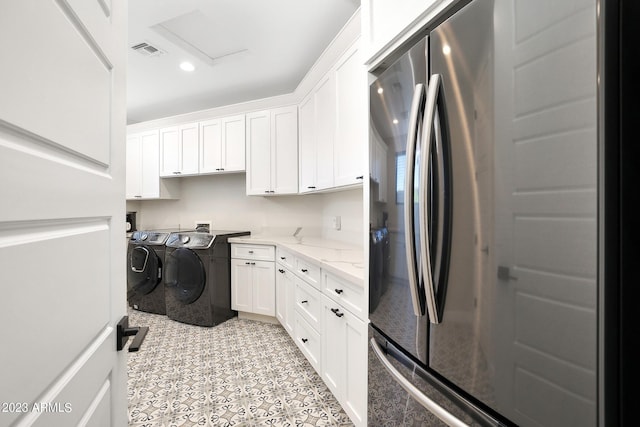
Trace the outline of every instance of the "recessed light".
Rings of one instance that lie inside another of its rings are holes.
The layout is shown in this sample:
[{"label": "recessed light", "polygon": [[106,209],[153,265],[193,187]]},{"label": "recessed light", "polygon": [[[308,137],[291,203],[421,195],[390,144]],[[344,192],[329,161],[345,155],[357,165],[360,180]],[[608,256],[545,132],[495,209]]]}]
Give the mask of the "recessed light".
[{"label": "recessed light", "polygon": [[382,92],[384,91],[382,87],[381,87],[377,89],[377,93],[380,94],[384,93]]},{"label": "recessed light", "polygon": [[185,61],[180,64],[180,68],[185,71],[190,72],[194,71],[195,70],[195,66],[192,63],[188,62]]},{"label": "recessed light", "polygon": [[398,119],[393,119],[393,124],[398,124]]}]

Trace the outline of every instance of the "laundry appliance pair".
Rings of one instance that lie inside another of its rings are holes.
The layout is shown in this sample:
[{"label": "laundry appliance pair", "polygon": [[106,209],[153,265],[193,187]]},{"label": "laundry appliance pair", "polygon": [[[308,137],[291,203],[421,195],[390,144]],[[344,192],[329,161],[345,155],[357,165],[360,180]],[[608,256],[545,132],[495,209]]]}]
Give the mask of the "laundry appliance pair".
[{"label": "laundry appliance pair", "polygon": [[129,305],[138,310],[159,314],[165,314],[171,319],[185,323],[201,326],[213,326],[229,319],[237,313],[231,309],[230,245],[228,238],[249,235],[251,232],[225,231],[138,231],[133,234],[129,242],[127,276]]}]

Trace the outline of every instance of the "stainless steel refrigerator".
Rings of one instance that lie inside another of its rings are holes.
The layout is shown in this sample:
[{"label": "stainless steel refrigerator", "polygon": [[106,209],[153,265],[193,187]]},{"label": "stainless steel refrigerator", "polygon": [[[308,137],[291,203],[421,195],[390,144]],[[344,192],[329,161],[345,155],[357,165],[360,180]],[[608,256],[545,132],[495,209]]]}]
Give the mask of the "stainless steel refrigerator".
[{"label": "stainless steel refrigerator", "polygon": [[602,243],[602,188],[604,165],[601,119],[603,101],[598,60],[602,20],[594,0],[476,0],[455,3],[432,24],[374,70],[375,79],[370,86],[371,183],[370,188],[370,323],[368,424],[372,426],[443,425],[597,426],[602,423],[603,387],[602,266],[605,260]]}]

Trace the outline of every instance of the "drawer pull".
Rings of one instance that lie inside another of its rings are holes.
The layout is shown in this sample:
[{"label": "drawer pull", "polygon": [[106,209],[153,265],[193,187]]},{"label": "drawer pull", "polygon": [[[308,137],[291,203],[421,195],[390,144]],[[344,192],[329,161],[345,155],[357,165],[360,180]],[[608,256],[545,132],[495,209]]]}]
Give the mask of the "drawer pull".
[{"label": "drawer pull", "polygon": [[283,274],[285,273],[285,270],[281,269],[278,269],[279,272]]},{"label": "drawer pull", "polygon": [[301,269],[301,272],[306,273],[309,271],[306,269]]},{"label": "drawer pull", "polygon": [[308,303],[308,300],[302,300],[301,303],[302,304]]},{"label": "drawer pull", "polygon": [[286,257],[282,256],[279,258],[282,260],[286,260]]},{"label": "drawer pull", "polygon": [[253,250],[249,250],[248,252],[249,254],[253,254],[255,252]]},{"label": "drawer pull", "polygon": [[331,311],[338,317],[343,317],[344,315],[344,313],[340,313],[339,311],[340,310],[336,308],[332,308]]},{"label": "drawer pull", "polygon": [[252,263],[248,262],[245,262],[246,265],[250,265]]},{"label": "drawer pull", "polygon": [[341,289],[334,289],[334,291],[338,294],[342,294],[344,291]]},{"label": "drawer pull", "polygon": [[301,340],[304,344],[305,343],[309,340],[305,338],[301,338]]}]

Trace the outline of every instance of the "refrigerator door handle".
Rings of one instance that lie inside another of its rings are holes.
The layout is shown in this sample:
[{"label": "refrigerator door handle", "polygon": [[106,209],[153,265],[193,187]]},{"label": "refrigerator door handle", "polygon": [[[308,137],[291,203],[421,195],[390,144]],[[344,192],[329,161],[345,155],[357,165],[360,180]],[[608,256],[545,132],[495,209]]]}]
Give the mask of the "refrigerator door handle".
[{"label": "refrigerator door handle", "polygon": [[446,424],[453,427],[468,427],[468,425],[447,411],[428,397],[412,384],[391,364],[374,338],[371,338],[370,345],[375,355],[387,371],[392,377],[407,393],[427,410],[433,414]]},{"label": "refrigerator door handle", "polygon": [[428,227],[429,221],[427,213],[427,195],[429,171],[429,162],[433,145],[432,136],[434,133],[434,123],[437,106],[438,95],[441,87],[441,78],[439,74],[433,74],[429,81],[426,99],[425,113],[423,122],[424,128],[422,136],[423,139],[420,166],[420,179],[419,210],[421,254],[421,265],[425,281],[425,289],[427,309],[431,323],[436,324],[440,323],[440,318],[436,305],[436,301],[432,270],[430,239]]},{"label": "refrigerator door handle", "polygon": [[410,291],[415,315],[419,317],[424,315],[424,298],[420,292],[418,272],[416,268],[417,264],[415,246],[415,241],[413,236],[415,219],[413,214],[414,192],[414,173],[416,145],[421,124],[419,121],[424,114],[425,102],[425,88],[423,84],[418,84],[415,86],[411,109],[406,151],[404,205],[404,219],[405,247]]}]

